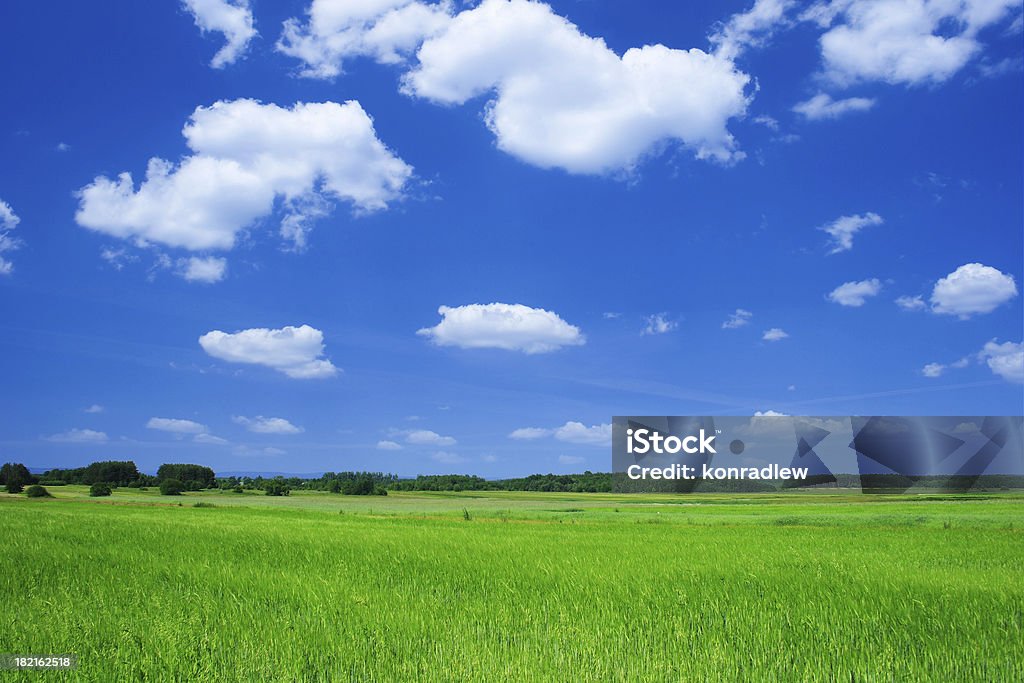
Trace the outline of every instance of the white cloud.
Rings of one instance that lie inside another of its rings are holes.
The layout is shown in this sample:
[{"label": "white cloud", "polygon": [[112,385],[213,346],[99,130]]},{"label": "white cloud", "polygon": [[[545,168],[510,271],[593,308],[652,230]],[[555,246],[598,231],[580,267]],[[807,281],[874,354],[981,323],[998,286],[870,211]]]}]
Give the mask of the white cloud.
[{"label": "white cloud", "polygon": [[488,463],[494,463],[499,461],[498,456],[491,454],[485,454],[481,456],[481,461]]},{"label": "white cloud", "polygon": [[984,61],[978,64],[978,71],[981,76],[985,78],[997,78],[1011,74],[1016,74],[1024,70],[1024,58],[1020,55],[1012,57],[1008,57],[993,63]]},{"label": "white cloud", "polygon": [[154,417],[148,420],[146,427],[150,429],[169,432],[180,435],[189,434],[201,434],[209,431],[206,426],[191,420],[170,418]]},{"label": "white cloud", "polygon": [[645,317],[646,324],[641,334],[648,335],[662,334],[674,331],[678,326],[678,322],[667,319],[667,313],[660,313]]},{"label": "white cloud", "polygon": [[967,320],[971,315],[988,313],[1017,295],[1017,288],[1013,277],[989,266],[978,263],[969,263],[961,266],[935,284],[931,296],[932,311],[936,313],[955,315]]},{"label": "white cloud", "polygon": [[456,439],[450,436],[444,436],[429,430],[414,430],[406,433],[406,442],[411,444],[420,445],[449,446],[456,444]]},{"label": "white cloud", "polygon": [[565,465],[571,465],[580,464],[585,462],[585,458],[581,456],[561,455],[557,458],[559,463]]},{"label": "white cloud", "polygon": [[522,0],[485,0],[476,7],[459,13],[441,32],[425,41],[417,53],[418,64],[402,78],[404,92],[445,105],[462,104],[474,98],[494,94],[485,107],[485,119],[501,150],[540,168],[560,168],[572,173],[597,174],[632,169],[642,157],[673,143],[681,144],[700,158],[727,162],[743,157],[727,127],[728,120],[744,115],[748,101],[744,91],[750,79],[728,59],[696,49],[678,50],[660,44],[628,49],[620,58],[600,39],[583,35],[575,25],[555,14],[547,4]]},{"label": "white cloud", "polygon": [[529,354],[552,352],[566,346],[583,345],[586,339],[577,327],[569,324],[553,312],[538,308],[532,308],[519,304],[492,303],[488,304],[473,304],[456,307],[441,306],[438,311],[443,321],[431,328],[420,329],[417,334],[427,337],[438,346],[456,346],[460,348],[493,348],[523,352]]},{"label": "white cloud", "polygon": [[134,254],[129,253],[128,249],[124,247],[116,248],[110,247],[106,247],[101,250],[101,258],[111,265],[115,270],[119,271],[123,269],[126,264],[138,261],[138,256]]},{"label": "white cloud", "polygon": [[308,77],[331,78],[342,73],[344,60],[357,57],[368,57],[385,64],[399,63],[416,50],[425,39],[437,34],[451,21],[452,3],[447,0],[435,3],[427,3],[414,0],[312,0],[307,12],[309,18],[304,22],[292,17],[284,23],[283,32],[276,47],[282,53],[300,60],[304,65],[301,74]]},{"label": "white cloud", "polygon": [[754,417],[785,417],[789,416],[788,414],[770,409],[763,411],[755,411]]},{"label": "white cloud", "polygon": [[553,435],[554,430],[552,429],[528,427],[526,428],[520,428],[515,430],[508,435],[510,439],[521,440],[533,440],[547,437]]},{"label": "white cloud", "polygon": [[253,37],[257,36],[249,0],[183,0],[185,7],[193,16],[196,25],[203,33],[218,32],[223,34],[227,42],[215,55],[210,63],[213,68],[221,68],[232,63],[238,59]]},{"label": "white cloud", "polygon": [[854,112],[867,111],[875,105],[876,101],[872,98],[854,97],[836,100],[826,93],[820,93],[807,100],[793,106],[793,111],[812,121],[838,118],[848,113]]},{"label": "white cloud", "polygon": [[88,414],[96,414],[104,412],[105,410],[104,406],[97,404],[93,404],[82,410]]},{"label": "white cloud", "polygon": [[897,306],[906,311],[913,311],[927,308],[927,305],[924,301],[921,296],[901,296],[894,300]]},{"label": "white cloud", "polygon": [[121,173],[116,180],[101,176],[80,190],[76,221],[85,228],[144,244],[155,243],[196,251],[232,249],[242,231],[273,211],[278,199],[285,215],[281,225],[282,235],[302,249],[311,219],[325,212],[324,205],[333,199],[350,202],[360,212],[379,210],[398,198],[413,170],[377,139],[372,121],[358,102],[297,103],[289,109],[242,98],[197,108],[182,132],[192,153],[176,165],[160,158],[150,159],[145,180],[137,189],[130,173]]},{"label": "white cloud", "polygon": [[846,282],[837,287],[826,296],[829,300],[842,306],[857,307],[864,305],[866,299],[877,295],[882,290],[882,283],[876,278],[866,280]]},{"label": "white cloud", "polygon": [[436,461],[446,464],[457,464],[466,462],[466,459],[458,454],[446,451],[438,451],[432,454],[431,458]]},{"label": "white cloud", "polygon": [[982,50],[978,35],[981,30],[1000,21],[1021,4],[1018,0],[839,0],[828,5],[819,2],[805,18],[816,18],[823,27],[831,27],[821,36],[820,45],[826,78],[837,85],[844,86],[863,81],[881,81],[893,84],[920,85],[941,83],[953,75]]},{"label": "white cloud", "polygon": [[948,367],[940,363],[928,363],[921,370],[922,375],[929,378],[936,378],[941,376]]},{"label": "white cloud", "polygon": [[769,40],[774,30],[789,23],[786,14],[795,4],[793,0],[755,0],[754,4],[746,11],[732,15],[729,20],[719,25],[709,38],[717,56],[731,60],[737,58],[748,48],[762,46]]},{"label": "white cloud", "polygon": [[531,427],[516,429],[508,435],[510,439],[521,440],[533,440],[550,437],[564,442],[591,445],[608,445],[611,441],[612,428],[610,424],[601,424],[588,427],[582,423],[575,421],[568,421],[564,425],[554,428],[541,428]]},{"label": "white cloud", "polygon": [[398,443],[394,441],[388,440],[380,440],[375,447],[379,450],[401,450],[402,446]]},{"label": "white cloud", "polygon": [[20,222],[20,218],[16,215],[11,207],[7,202],[0,200],[0,275],[7,275],[13,272],[13,263],[2,256],[5,252],[17,250],[21,245],[21,241],[11,236],[10,232],[16,228]]},{"label": "white cloud", "polygon": [[753,314],[749,311],[744,309],[738,308],[734,313],[730,315],[728,319],[721,324],[722,329],[735,329],[747,325],[752,317]]},{"label": "white cloud", "polygon": [[781,340],[789,337],[789,334],[780,328],[770,328],[763,333],[762,338],[763,340],[773,342]]},{"label": "white cloud", "polygon": [[570,421],[554,430],[554,437],[558,440],[573,443],[593,445],[607,445],[611,443],[612,431],[612,424],[601,424],[588,427],[579,422]]},{"label": "white cloud", "polygon": [[198,341],[208,355],[230,362],[256,364],[272,368],[294,379],[311,379],[333,377],[339,370],[327,359],[322,358],[324,351],[323,335],[321,331],[307,325],[296,327],[288,326],[278,329],[254,328],[231,333],[215,330],[202,335]]},{"label": "white cloud", "polygon": [[229,442],[225,439],[206,433],[202,433],[194,436],[193,441],[197,443],[211,445],[227,445]]},{"label": "white cloud", "polygon": [[61,443],[103,443],[108,441],[108,437],[106,433],[89,429],[79,429],[75,428],[66,432],[55,434],[50,436],[44,437],[44,440]]},{"label": "white cloud", "polygon": [[759,115],[752,118],[751,121],[762,125],[772,131],[777,131],[781,128],[779,122],[774,117],[767,115]]},{"label": "white cloud", "polygon": [[605,319],[611,320],[621,318],[621,312],[604,312],[601,316]]},{"label": "white cloud", "polygon": [[227,268],[227,259],[216,257],[193,257],[179,260],[179,266],[182,277],[186,280],[192,282],[214,283],[221,280],[225,276]]},{"label": "white cloud", "polygon": [[1024,383],[1024,342],[1019,343],[1007,342],[1001,344],[994,340],[985,344],[979,356],[988,366],[993,373],[1010,382],[1019,383]]},{"label": "white cloud", "polygon": [[232,421],[245,427],[249,432],[264,434],[297,434],[303,432],[303,428],[295,425],[283,418],[258,416],[251,418],[243,416],[233,416]]},{"label": "white cloud", "polygon": [[832,248],[830,254],[840,253],[852,249],[854,236],[865,227],[879,225],[884,222],[881,216],[872,212],[862,214],[841,216],[830,223],[819,227],[818,229],[828,234],[832,239]]}]

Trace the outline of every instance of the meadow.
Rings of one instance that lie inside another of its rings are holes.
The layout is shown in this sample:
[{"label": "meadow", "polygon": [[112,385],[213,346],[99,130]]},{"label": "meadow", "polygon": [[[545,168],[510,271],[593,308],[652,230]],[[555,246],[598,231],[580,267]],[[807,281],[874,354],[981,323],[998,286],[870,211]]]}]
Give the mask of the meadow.
[{"label": "meadow", "polygon": [[644,495],[510,493],[393,493],[382,498],[299,491],[287,497],[207,491],[172,498],[134,489],[117,489],[110,498],[90,499],[84,486],[52,487],[53,500],[0,494],[3,551],[0,555],[0,652],[75,653],[80,663],[76,672],[0,672],[2,680],[493,681],[865,680],[1003,681],[1024,679],[1024,495],[1016,494],[885,496],[832,492],[737,495]]}]

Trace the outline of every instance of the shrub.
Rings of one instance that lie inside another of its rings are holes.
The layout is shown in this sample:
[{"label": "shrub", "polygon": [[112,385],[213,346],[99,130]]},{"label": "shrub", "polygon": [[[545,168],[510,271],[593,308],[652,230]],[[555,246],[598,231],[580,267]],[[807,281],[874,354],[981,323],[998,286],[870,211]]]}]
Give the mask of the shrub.
[{"label": "shrub", "polygon": [[26,491],[26,495],[30,498],[51,498],[52,496],[46,489],[46,488],[40,485],[30,485]]},{"label": "shrub", "polygon": [[8,481],[6,485],[6,492],[14,494],[20,493],[24,490],[24,486],[20,482],[12,481]]},{"label": "shrub", "polygon": [[233,493],[239,494],[243,494],[244,493],[244,489],[241,485],[237,485],[232,489]]},{"label": "shrub", "polygon": [[89,494],[92,497],[103,497],[111,495],[111,488],[107,483],[101,482],[97,482],[90,485]]},{"label": "shrub", "polygon": [[179,480],[175,479],[166,479],[160,482],[159,488],[161,495],[171,496],[172,495],[181,495],[185,488],[183,483]]},{"label": "shrub", "polygon": [[381,496],[387,496],[388,494],[387,490],[383,487],[378,485],[374,487],[372,495]]},{"label": "shrub", "polygon": [[193,504],[193,508],[213,508],[217,505],[209,502],[201,501]]},{"label": "shrub", "polygon": [[265,490],[265,495],[272,496],[286,496],[290,495],[290,488],[283,481],[271,480],[265,484],[264,488]]}]

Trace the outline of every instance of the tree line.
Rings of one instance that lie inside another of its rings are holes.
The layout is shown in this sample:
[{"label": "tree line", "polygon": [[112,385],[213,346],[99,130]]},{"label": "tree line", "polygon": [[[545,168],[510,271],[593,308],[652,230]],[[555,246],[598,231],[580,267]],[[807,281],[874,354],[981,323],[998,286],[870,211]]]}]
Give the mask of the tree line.
[{"label": "tree line", "polygon": [[[317,478],[245,476],[217,477],[213,469],[198,464],[166,463],[159,467],[155,476],[140,472],[133,461],[98,461],[81,468],[54,468],[36,477],[23,463],[4,463],[0,469],[0,485],[10,493],[20,493],[28,486],[89,485],[91,495],[105,496],[118,487],[141,488],[158,487],[163,495],[179,495],[185,492],[217,488],[238,493],[257,490],[271,496],[287,496],[294,490],[313,490],[348,495],[387,495],[387,491],[528,491],[569,493],[626,492],[630,488],[623,475],[589,472],[565,475],[535,474],[520,478],[489,480],[473,475],[423,475],[407,479],[383,472],[326,472]],[[1024,476],[997,474],[963,477],[940,475],[908,477],[894,474],[836,474],[813,483],[822,487],[853,488],[881,492],[902,491],[912,486],[949,491],[1024,489]],[[762,492],[781,491],[792,486],[792,482],[764,480],[695,480],[691,482],[663,482],[666,492]]]}]

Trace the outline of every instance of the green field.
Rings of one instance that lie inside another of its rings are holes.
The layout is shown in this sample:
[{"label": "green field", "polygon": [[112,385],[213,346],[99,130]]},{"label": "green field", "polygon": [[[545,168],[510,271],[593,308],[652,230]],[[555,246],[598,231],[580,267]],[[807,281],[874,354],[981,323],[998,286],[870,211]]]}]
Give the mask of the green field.
[{"label": "green field", "polygon": [[0,672],[1,680],[531,681],[702,680],[1021,680],[1024,676],[1024,496],[1017,494],[958,496],[871,496],[837,493],[684,496],[511,493],[394,493],[386,497],[348,497],[312,491],[281,498],[210,491],[173,498],[126,488],[105,499],[88,499],[85,487],[51,488],[57,499],[36,500],[0,493],[4,551],[0,557],[0,652],[78,654],[80,668],[72,673]]}]

